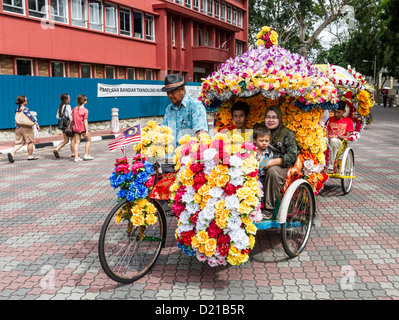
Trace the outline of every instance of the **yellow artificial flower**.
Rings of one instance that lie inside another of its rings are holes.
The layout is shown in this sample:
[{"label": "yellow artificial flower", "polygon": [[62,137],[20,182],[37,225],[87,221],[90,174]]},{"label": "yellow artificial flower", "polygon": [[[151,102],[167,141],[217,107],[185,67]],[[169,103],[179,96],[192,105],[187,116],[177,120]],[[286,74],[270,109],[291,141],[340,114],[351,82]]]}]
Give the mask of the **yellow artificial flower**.
[{"label": "yellow artificial flower", "polygon": [[152,225],[156,223],[157,221],[157,217],[153,214],[149,214],[147,215],[146,216],[146,222],[148,225]]},{"label": "yellow artificial flower", "polygon": [[147,200],[143,198],[144,199],[139,199],[137,202],[137,204],[139,207],[144,208],[146,205],[147,207],[148,202]]},{"label": "yellow artificial flower", "polygon": [[134,226],[140,226],[144,224],[144,217],[140,214],[134,214],[131,218],[131,222],[132,222]]},{"label": "yellow artificial flower", "polygon": [[147,212],[151,214],[154,214],[157,210],[155,206],[150,202],[149,202],[147,206]]},{"label": "yellow artificial flower", "polygon": [[183,145],[187,143],[190,139],[190,135],[187,134],[183,136],[178,140],[180,141],[178,141],[180,145]]},{"label": "yellow artificial flower", "polygon": [[270,32],[270,27],[266,26],[263,26],[262,29],[262,36],[263,34],[264,33]]},{"label": "yellow artificial flower", "polygon": [[199,243],[204,244],[205,244],[209,237],[208,233],[205,231],[203,230],[199,232],[196,234],[197,240],[198,238]]}]

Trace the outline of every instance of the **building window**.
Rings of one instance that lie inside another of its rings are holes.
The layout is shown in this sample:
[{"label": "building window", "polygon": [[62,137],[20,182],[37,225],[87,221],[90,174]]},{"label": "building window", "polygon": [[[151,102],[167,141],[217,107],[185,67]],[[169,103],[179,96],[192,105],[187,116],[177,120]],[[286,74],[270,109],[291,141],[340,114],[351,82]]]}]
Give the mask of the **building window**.
[{"label": "building window", "polygon": [[72,0],[71,3],[71,17],[72,25],[77,26],[83,27],[87,27],[87,0]]},{"label": "building window", "polygon": [[102,31],[103,29],[103,15],[102,4],[100,1],[94,0],[89,0],[89,21],[90,29],[98,30]]},{"label": "building window", "polygon": [[215,18],[219,19],[220,15],[220,4],[219,0],[215,0]]},{"label": "building window", "polygon": [[175,23],[173,20],[171,25],[172,29],[172,35],[171,33],[172,39],[172,46],[175,46]]},{"label": "building window", "polygon": [[233,24],[236,25],[237,25],[237,11],[234,7],[233,12]]},{"label": "building window", "polygon": [[90,64],[81,64],[80,66],[81,78],[90,78],[92,77],[91,66]]},{"label": "building window", "polygon": [[64,63],[62,62],[51,62],[51,65],[52,77],[64,77]]},{"label": "building window", "polygon": [[184,26],[185,25],[181,24],[181,47],[184,47]]},{"label": "building window", "polygon": [[52,16],[52,20],[55,21],[64,23],[68,23],[68,18],[67,11],[68,13],[67,4],[67,0],[51,0],[51,4],[52,8],[51,7]]},{"label": "building window", "polygon": [[144,24],[143,18],[143,14],[140,12],[133,11],[134,27],[134,37],[136,38],[143,39],[143,22]]},{"label": "building window", "polygon": [[230,23],[232,22],[232,8],[231,6],[227,6],[227,22]]},{"label": "building window", "polygon": [[33,75],[32,60],[26,59],[16,59],[17,75],[30,76],[32,76]]},{"label": "building window", "polygon": [[243,42],[239,41],[236,41],[235,50],[235,56],[237,56],[242,55],[243,51]]},{"label": "building window", "polygon": [[243,27],[243,15],[242,11],[238,10],[238,25],[239,27]]},{"label": "building window", "polygon": [[199,1],[201,0],[193,0],[193,9],[197,11],[199,11]]},{"label": "building window", "polygon": [[115,77],[115,68],[112,66],[106,66],[105,69],[105,78],[108,79],[114,79]]},{"label": "building window", "polygon": [[221,19],[224,21],[226,21],[226,5],[225,3],[221,3]]},{"label": "building window", "polygon": [[182,5],[182,1],[184,0],[176,0],[176,3]]},{"label": "building window", "polygon": [[34,17],[40,18],[47,19],[47,13],[48,9],[47,2],[46,0],[29,0],[28,5],[29,12],[29,16]]},{"label": "building window", "polygon": [[150,70],[146,69],[145,72],[146,80],[153,80],[153,74],[152,70]]},{"label": "building window", "polygon": [[145,16],[146,26],[146,40],[155,41],[155,40],[154,33],[155,35],[154,28],[154,17],[149,15],[147,15]]},{"label": "building window", "polygon": [[209,44],[209,32],[210,31],[206,30],[205,35],[205,46],[208,46]]},{"label": "building window", "polygon": [[213,0],[208,0],[208,14],[209,16],[213,16],[213,6],[214,8],[213,4],[214,6]]},{"label": "building window", "polygon": [[133,68],[127,68],[127,79],[130,80],[135,80],[135,69]]},{"label": "building window", "polygon": [[198,46],[201,46],[202,44],[202,30],[200,27],[198,30]]},{"label": "building window", "polygon": [[201,0],[201,13],[207,14],[207,0]]},{"label": "building window", "polygon": [[25,2],[25,0],[3,0],[3,10],[9,12],[17,13],[20,14],[24,14]]},{"label": "building window", "polygon": [[115,33],[117,33],[117,8],[116,6],[111,4],[105,3],[105,28],[106,32]]},{"label": "building window", "polygon": [[185,6],[189,8],[191,8],[191,0],[185,0]]},{"label": "building window", "polygon": [[131,21],[130,10],[128,9],[120,8],[120,34],[123,35],[127,36],[131,36]]}]

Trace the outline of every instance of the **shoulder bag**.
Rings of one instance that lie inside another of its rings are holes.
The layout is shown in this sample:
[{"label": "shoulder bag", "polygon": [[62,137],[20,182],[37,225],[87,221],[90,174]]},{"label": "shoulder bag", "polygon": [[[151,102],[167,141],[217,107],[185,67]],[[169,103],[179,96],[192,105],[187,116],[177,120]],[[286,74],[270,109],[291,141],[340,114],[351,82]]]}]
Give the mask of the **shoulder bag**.
[{"label": "shoulder bag", "polygon": [[15,122],[18,126],[25,127],[31,127],[35,124],[34,123],[23,111],[23,109],[19,110],[21,111],[15,113]]},{"label": "shoulder bag", "polygon": [[65,135],[68,137],[74,137],[73,126],[73,121],[69,120],[68,120],[67,124],[64,130]]},{"label": "shoulder bag", "polygon": [[58,129],[62,130],[63,132],[66,129],[69,119],[65,114],[66,109],[66,105],[64,105],[63,111],[61,116],[58,122]]}]

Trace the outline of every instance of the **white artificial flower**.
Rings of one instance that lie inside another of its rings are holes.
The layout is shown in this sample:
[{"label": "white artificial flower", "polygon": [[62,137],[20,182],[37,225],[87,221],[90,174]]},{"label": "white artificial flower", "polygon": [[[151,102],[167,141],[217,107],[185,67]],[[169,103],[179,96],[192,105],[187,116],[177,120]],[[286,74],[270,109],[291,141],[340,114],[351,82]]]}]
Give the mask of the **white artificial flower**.
[{"label": "white artificial flower", "polygon": [[215,198],[220,198],[221,196],[224,192],[222,188],[218,187],[215,187],[210,189],[208,194],[212,197]]},{"label": "white artificial flower", "polygon": [[214,158],[217,153],[218,153],[217,150],[216,150],[212,148],[210,148],[206,149],[203,153],[204,161],[206,161],[204,162],[212,160],[212,162]]},{"label": "white artificial flower", "polygon": [[182,201],[188,204],[189,203],[193,202],[194,200],[195,191],[194,188],[190,187],[186,187],[186,191],[185,192],[182,196]]},{"label": "white artificial flower", "polygon": [[229,170],[229,176],[233,179],[238,178],[244,175],[244,173],[242,169],[237,167],[231,167]]},{"label": "white artificial flower", "polygon": [[238,197],[234,194],[233,195],[225,197],[225,204],[226,208],[231,210],[232,209],[237,209],[239,206],[240,201]]},{"label": "white artificial flower", "polygon": [[237,156],[236,155],[232,155],[230,158],[230,166],[233,167],[242,167],[243,164],[243,160]]},{"label": "white artificial flower", "polygon": [[196,203],[189,203],[186,205],[186,209],[191,215],[195,213],[200,210],[200,205]]},{"label": "white artificial flower", "polygon": [[[241,229],[241,226],[242,222],[240,217],[238,216],[231,216],[229,220],[228,219],[227,227],[228,229],[233,231],[236,230]],[[231,236],[229,232],[230,238]]]},{"label": "white artificial flower", "polygon": [[244,178],[245,177],[241,176],[236,178],[230,179],[230,184],[231,184],[236,187],[241,185],[241,187],[244,183]]}]

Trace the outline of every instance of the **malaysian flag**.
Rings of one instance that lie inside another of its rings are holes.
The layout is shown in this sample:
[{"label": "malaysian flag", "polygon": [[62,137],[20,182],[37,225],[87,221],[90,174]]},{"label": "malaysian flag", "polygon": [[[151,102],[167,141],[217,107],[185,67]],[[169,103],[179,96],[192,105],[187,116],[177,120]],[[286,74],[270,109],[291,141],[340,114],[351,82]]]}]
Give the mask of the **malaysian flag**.
[{"label": "malaysian flag", "polygon": [[118,136],[108,144],[110,151],[113,151],[121,147],[134,143],[141,142],[141,129],[140,125],[138,125],[130,128],[126,130],[121,134]]}]

